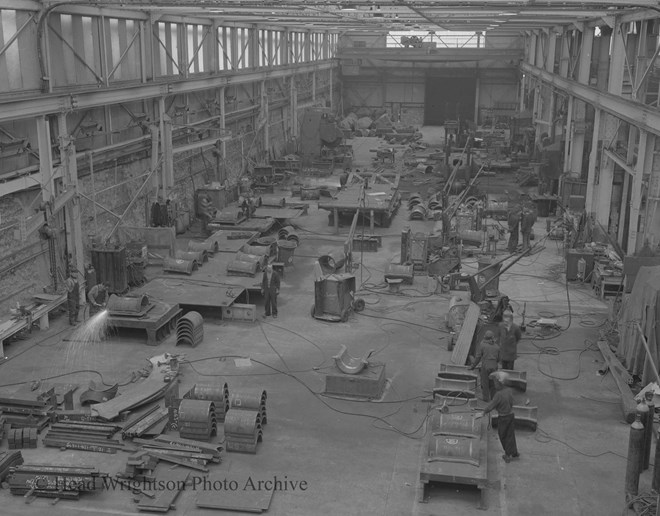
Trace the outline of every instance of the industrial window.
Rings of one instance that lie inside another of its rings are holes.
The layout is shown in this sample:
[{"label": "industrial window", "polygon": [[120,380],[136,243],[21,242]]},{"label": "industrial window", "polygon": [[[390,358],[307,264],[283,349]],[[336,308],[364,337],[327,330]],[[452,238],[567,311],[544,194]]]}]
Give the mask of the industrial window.
[{"label": "industrial window", "polygon": [[187,53],[188,53],[186,65],[189,73],[196,73],[205,71],[204,49],[206,37],[208,32],[205,26],[196,24],[191,26],[190,24],[186,26],[187,32]]}]

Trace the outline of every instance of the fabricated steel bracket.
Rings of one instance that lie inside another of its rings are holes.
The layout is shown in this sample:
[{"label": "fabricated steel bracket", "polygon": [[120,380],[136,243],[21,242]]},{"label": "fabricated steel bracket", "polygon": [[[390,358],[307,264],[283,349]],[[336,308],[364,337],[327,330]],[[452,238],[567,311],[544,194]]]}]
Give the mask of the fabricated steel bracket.
[{"label": "fabricated steel bracket", "polygon": [[337,355],[333,356],[335,363],[339,370],[346,374],[353,375],[360,373],[364,368],[368,366],[368,358],[374,353],[373,349],[368,351],[362,358],[355,358],[350,356],[345,345],[341,345],[340,351]]}]

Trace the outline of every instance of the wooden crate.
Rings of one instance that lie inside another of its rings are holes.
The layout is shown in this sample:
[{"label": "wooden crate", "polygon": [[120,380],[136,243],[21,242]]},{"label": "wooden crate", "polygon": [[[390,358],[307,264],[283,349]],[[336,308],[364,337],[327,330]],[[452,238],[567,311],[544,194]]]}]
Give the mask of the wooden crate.
[{"label": "wooden crate", "polygon": [[222,307],[222,319],[225,320],[239,321],[256,322],[256,305],[252,304],[245,304],[235,303],[231,305]]}]

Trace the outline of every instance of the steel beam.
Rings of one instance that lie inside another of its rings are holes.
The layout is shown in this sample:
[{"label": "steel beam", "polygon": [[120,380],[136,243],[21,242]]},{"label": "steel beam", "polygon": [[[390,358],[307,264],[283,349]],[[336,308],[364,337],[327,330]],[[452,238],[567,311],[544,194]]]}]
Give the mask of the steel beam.
[{"label": "steel beam", "polygon": [[[628,254],[634,254],[642,242],[638,242],[638,232],[640,224],[640,208],[642,197],[642,188],[644,171],[651,168],[647,162],[648,156],[647,154],[648,132],[642,131],[639,136],[637,155],[637,161],[635,167],[635,172],[632,178],[632,188],[630,206],[629,226],[626,250]],[[655,137],[651,136],[651,144],[653,145]]]},{"label": "steel beam", "polygon": [[338,66],[332,61],[322,63],[313,63],[282,67],[278,69],[259,71],[240,71],[225,75],[149,84],[141,84],[95,91],[46,94],[19,100],[11,100],[0,102],[0,123],[52,114],[92,108],[107,105],[157,98],[163,95],[175,95],[207,90],[229,85],[245,84],[257,81],[287,77],[295,73],[306,73],[315,70],[326,70]]},{"label": "steel beam", "polygon": [[566,79],[526,63],[521,63],[521,69],[548,84],[592,105],[597,108],[653,134],[660,134],[660,112],[649,107],[612,93],[606,93],[571,80]]},{"label": "steel beam", "polygon": [[[69,135],[65,113],[61,113],[58,117],[58,128],[61,160],[63,172],[63,183],[69,194],[64,194],[53,202],[53,207],[64,206],[66,215],[66,233],[68,248],[68,253],[65,273],[68,278],[69,272],[68,267],[75,267],[75,275],[80,284],[84,284],[84,253],[82,237],[81,217],[79,199],[76,194],[78,187],[78,179],[77,162],[74,141]],[[80,302],[84,303],[85,291],[84,287],[80,293],[81,297]]]},{"label": "steel beam", "polygon": [[592,143],[588,166],[587,185],[585,204],[586,211],[588,214],[595,213],[594,200],[596,165],[598,154],[599,146],[600,130],[601,110],[596,107],[594,115],[594,124],[592,136]]},{"label": "steel beam", "polygon": [[629,164],[620,156],[611,150],[609,149],[603,149],[604,156],[605,155],[629,174],[635,174],[635,169]]}]

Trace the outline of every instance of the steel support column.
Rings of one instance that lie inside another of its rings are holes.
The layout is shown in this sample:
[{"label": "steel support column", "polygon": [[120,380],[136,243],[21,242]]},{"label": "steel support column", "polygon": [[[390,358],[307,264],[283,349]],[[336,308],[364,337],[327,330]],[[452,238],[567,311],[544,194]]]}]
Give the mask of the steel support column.
[{"label": "steel support column", "polygon": [[[573,130],[570,136],[571,141],[570,154],[566,159],[569,163],[569,172],[571,176],[577,178],[581,177],[584,151],[586,106],[584,102],[580,100],[576,100],[573,104],[574,114]],[[591,60],[593,47],[594,29],[586,27],[582,33],[582,41],[577,73],[577,81],[588,86],[590,74]]]},{"label": "steel support column", "polygon": [[[226,88],[222,86],[219,90],[219,98],[220,96],[219,105],[220,117],[219,122],[222,136],[224,135],[226,130],[226,115],[225,94]],[[224,161],[226,159],[227,151],[227,147],[226,142],[223,138],[220,142],[221,159]],[[224,177],[218,178],[222,181],[226,181],[227,177],[226,167],[223,172],[225,172]]]},{"label": "steel support column", "polygon": [[298,107],[297,90],[295,76],[292,76],[290,86],[290,106],[291,120],[290,124],[291,130],[291,135],[294,139],[298,137]]},{"label": "steel support column", "polygon": [[[79,199],[76,194],[65,206],[66,222],[66,233],[68,252],[67,261],[67,267],[73,266],[76,270],[79,284],[84,285],[84,256],[82,238],[81,217]],[[67,125],[66,114],[61,112],[58,116],[58,128],[61,163],[63,174],[63,183],[65,190],[72,190],[77,193],[78,187],[78,178],[76,152],[73,138],[69,136]],[[85,288],[80,288],[81,301],[84,302]],[[69,273],[65,269],[65,274]]]},{"label": "steel support column", "polygon": [[566,122],[565,131],[564,150],[563,173],[569,175],[570,175],[570,167],[571,163],[569,157],[571,155],[572,141],[571,135],[573,134],[573,126],[574,102],[574,97],[569,95],[568,100]]},{"label": "steel support column", "polygon": [[36,117],[37,134],[39,155],[39,167],[41,178],[41,183],[42,199],[47,202],[54,198],[55,194],[54,175],[51,147],[51,136],[49,122],[45,116]]},{"label": "steel support column", "polygon": [[[613,212],[612,201],[612,186],[614,171],[614,162],[603,153],[601,157],[601,163],[598,190],[598,197],[596,213],[596,220],[609,229],[610,217]],[[612,34],[612,46],[608,84],[608,92],[620,98],[624,74],[625,54],[625,48],[620,33],[622,29],[621,23],[617,23]],[[619,124],[617,118],[607,114],[605,134],[615,142],[617,136],[616,132]]]},{"label": "steel support column", "polygon": [[594,117],[592,139],[592,143],[588,167],[587,186],[585,203],[586,211],[589,215],[595,212],[594,199],[594,195],[596,180],[596,165],[599,149],[601,110],[597,108],[595,110]]},{"label": "steel support column", "polygon": [[260,118],[263,125],[263,143],[265,154],[266,163],[270,162],[270,128],[269,105],[266,87],[266,81],[262,81],[260,84],[260,94],[261,92],[260,106],[261,114]]},{"label": "steel support column", "polygon": [[660,212],[658,205],[660,202],[660,139],[654,135],[649,134],[647,140],[647,162],[649,175],[646,206],[644,220],[643,231],[644,239],[649,241],[651,247],[655,247],[656,243],[660,240],[660,223],[657,216]]},{"label": "steel support column", "polygon": [[653,154],[647,152],[647,146],[654,147],[654,136],[649,137],[647,131],[642,131],[639,136],[639,140],[637,150],[637,161],[635,167],[635,173],[632,179],[632,187],[630,209],[629,228],[627,242],[627,253],[632,254],[636,252],[643,244],[643,239],[638,239],[638,232],[640,228],[640,212],[642,197],[642,190],[644,175],[644,171],[652,169],[652,164]]}]

